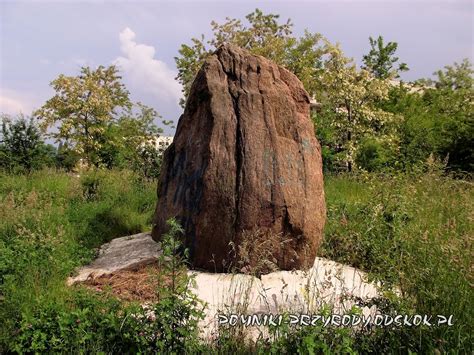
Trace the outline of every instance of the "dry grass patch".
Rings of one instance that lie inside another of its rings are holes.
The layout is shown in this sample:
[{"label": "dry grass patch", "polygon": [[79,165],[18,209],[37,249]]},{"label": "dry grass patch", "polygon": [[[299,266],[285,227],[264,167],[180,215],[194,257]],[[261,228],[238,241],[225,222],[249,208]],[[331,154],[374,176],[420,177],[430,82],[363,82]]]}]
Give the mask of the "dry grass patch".
[{"label": "dry grass patch", "polygon": [[149,265],[135,270],[124,270],[100,276],[96,278],[90,279],[81,284],[89,288],[98,292],[108,292],[120,299],[124,301],[135,301],[144,302],[157,301],[159,297],[157,291],[160,285],[158,278],[156,276],[158,269],[158,265]]}]

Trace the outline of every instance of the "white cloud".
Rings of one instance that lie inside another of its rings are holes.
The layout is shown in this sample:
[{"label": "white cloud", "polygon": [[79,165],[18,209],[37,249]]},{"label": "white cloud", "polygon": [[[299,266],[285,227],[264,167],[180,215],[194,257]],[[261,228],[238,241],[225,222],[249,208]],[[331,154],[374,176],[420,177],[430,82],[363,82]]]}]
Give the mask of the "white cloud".
[{"label": "white cloud", "polygon": [[181,86],[175,79],[177,73],[168,67],[166,63],[155,58],[155,47],[135,42],[136,34],[127,26],[119,35],[121,50],[124,56],[119,57],[114,60],[114,64],[118,66],[124,74],[124,79],[130,82],[133,87],[134,91],[139,91],[151,94],[159,100],[166,102],[177,102],[181,96]]}]

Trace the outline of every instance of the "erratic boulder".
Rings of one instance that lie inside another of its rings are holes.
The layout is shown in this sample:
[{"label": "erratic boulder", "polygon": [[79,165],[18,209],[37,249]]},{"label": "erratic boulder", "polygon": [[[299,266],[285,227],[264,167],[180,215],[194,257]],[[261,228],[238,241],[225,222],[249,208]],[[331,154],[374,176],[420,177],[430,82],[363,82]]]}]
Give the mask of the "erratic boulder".
[{"label": "erratic boulder", "polygon": [[189,248],[192,265],[196,268],[220,272],[238,264],[240,259],[253,257],[239,253],[244,249],[249,253],[258,253],[260,248],[265,249],[266,239],[274,239],[270,245],[270,261],[283,270],[304,269],[312,265],[322,238],[326,210],[324,197],[321,152],[310,117],[310,99],[302,84],[295,75],[269,60],[232,45],[224,45],[208,58],[195,78],[184,112],[179,121],[174,141],[165,153],[158,188],[158,201],[154,218],[152,237],[158,241],[167,230],[166,219],[175,216],[185,229],[185,244]]}]

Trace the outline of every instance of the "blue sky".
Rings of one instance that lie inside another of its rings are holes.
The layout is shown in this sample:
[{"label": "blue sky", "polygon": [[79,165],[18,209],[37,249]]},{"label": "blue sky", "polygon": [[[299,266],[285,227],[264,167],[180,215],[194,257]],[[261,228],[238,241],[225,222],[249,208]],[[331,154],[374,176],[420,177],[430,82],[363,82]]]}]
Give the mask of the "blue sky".
[{"label": "blue sky", "polygon": [[28,114],[54,94],[48,83],[60,74],[77,75],[82,65],[119,64],[125,82],[133,100],[142,102],[157,109],[165,118],[177,121],[181,112],[178,102],[180,95],[180,86],[174,79],[176,72],[174,60],[181,43],[189,43],[191,38],[201,34],[210,35],[210,21],[224,22],[225,17],[242,18],[257,7],[267,12],[280,13],[282,21],[291,18],[295,34],[302,34],[305,29],[322,34],[333,42],[340,42],[345,53],[360,62],[361,56],[369,50],[368,37],[382,35],[388,41],[399,42],[398,56],[412,69],[401,77],[408,80],[431,76],[434,71],[448,64],[467,58],[473,59],[473,1],[424,1],[420,0],[402,1],[358,1],[354,0],[338,1],[126,1],[0,1],[0,112]]}]

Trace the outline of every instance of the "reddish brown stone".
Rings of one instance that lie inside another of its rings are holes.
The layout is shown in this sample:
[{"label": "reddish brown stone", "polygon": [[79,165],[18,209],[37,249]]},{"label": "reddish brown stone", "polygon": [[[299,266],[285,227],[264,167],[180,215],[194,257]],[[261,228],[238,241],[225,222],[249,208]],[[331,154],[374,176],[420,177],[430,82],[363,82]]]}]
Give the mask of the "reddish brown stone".
[{"label": "reddish brown stone", "polygon": [[228,45],[219,48],[205,63],[194,81],[184,112],[179,121],[174,141],[165,153],[158,189],[158,201],[154,218],[153,239],[158,240],[167,229],[165,220],[175,216],[185,229],[185,242],[191,253],[193,267],[214,271],[225,271],[231,264],[236,265],[235,250],[254,232],[271,233],[291,242],[278,243],[273,255],[280,269],[306,268],[312,263],[321,241],[325,218],[325,206],[320,146],[314,134],[314,128],[309,116],[310,100],[301,83],[294,74],[266,59],[234,46]]}]

